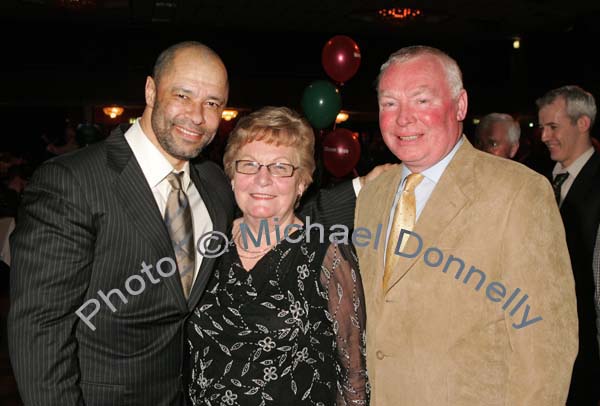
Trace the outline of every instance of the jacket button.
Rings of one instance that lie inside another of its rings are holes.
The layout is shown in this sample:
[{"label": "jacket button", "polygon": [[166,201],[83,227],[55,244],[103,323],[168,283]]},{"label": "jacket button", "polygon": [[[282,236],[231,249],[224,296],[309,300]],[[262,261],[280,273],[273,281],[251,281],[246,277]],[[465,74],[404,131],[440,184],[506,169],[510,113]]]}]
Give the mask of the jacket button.
[{"label": "jacket button", "polygon": [[376,353],[376,355],[377,359],[382,360],[386,357],[385,356],[383,352],[379,350]]}]

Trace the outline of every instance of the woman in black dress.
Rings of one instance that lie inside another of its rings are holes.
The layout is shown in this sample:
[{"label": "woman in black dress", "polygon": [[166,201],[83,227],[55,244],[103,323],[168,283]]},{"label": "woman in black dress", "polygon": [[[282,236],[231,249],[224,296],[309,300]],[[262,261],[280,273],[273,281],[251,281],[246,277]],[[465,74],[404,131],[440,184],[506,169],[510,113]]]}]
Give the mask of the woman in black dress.
[{"label": "woman in black dress", "polygon": [[188,347],[192,365],[188,394],[192,405],[367,405],[369,393],[365,361],[365,314],[362,285],[355,257],[349,245],[331,243],[329,234],[315,225],[308,227],[293,213],[295,205],[312,180],[314,139],[311,126],[295,112],[286,108],[266,107],[240,120],[230,136],[224,159],[225,171],[232,181],[232,186],[243,217],[235,221],[228,251],[222,255],[201,302],[188,322]]}]

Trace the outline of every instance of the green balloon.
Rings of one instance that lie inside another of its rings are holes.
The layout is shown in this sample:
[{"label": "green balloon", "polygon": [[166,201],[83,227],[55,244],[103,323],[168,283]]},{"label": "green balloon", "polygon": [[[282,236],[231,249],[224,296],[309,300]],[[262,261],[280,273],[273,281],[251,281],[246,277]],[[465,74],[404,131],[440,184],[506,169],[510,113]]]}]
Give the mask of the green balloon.
[{"label": "green balloon", "polygon": [[342,102],[340,92],[330,81],[319,80],[313,82],[304,90],[301,103],[305,115],[309,122],[317,129],[322,129],[332,124],[335,120],[341,109]]}]

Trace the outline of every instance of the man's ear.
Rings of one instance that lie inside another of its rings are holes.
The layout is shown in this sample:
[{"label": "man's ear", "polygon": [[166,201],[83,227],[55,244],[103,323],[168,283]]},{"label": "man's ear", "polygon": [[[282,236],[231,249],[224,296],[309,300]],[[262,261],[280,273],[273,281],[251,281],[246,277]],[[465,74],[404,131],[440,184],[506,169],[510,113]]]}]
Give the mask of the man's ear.
[{"label": "man's ear", "polygon": [[509,157],[512,159],[516,154],[518,150],[520,145],[518,141],[515,144],[511,145],[511,147],[509,153]]},{"label": "man's ear", "polygon": [[584,133],[589,132],[591,126],[591,122],[590,118],[586,115],[581,115],[577,120],[576,124],[580,133]]},{"label": "man's ear", "polygon": [[457,99],[457,121],[462,122],[465,118],[467,113],[468,103],[468,98],[467,93],[465,89],[461,89],[461,90]]},{"label": "man's ear", "polygon": [[155,100],[156,96],[156,84],[153,78],[149,76],[148,76],[146,81],[145,90],[145,97],[146,105],[150,107],[154,107]]}]

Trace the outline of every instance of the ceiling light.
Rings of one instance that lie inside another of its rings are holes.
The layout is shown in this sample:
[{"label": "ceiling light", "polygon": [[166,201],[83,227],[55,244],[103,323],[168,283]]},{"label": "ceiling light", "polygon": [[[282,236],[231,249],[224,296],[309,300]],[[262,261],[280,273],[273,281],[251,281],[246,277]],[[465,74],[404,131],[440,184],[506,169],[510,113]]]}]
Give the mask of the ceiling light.
[{"label": "ceiling light", "polygon": [[400,21],[404,21],[412,19],[419,17],[423,15],[423,11],[418,9],[410,8],[405,8],[397,7],[399,8],[393,7],[395,8],[383,8],[378,10],[377,13],[379,16],[385,19],[390,19]]},{"label": "ceiling light", "polygon": [[335,122],[338,124],[347,121],[349,117],[349,114],[346,112],[341,111],[337,116]]},{"label": "ceiling light", "polygon": [[238,111],[233,109],[227,109],[222,111],[222,119],[224,119],[226,121],[231,121],[231,120],[236,118],[238,114]]},{"label": "ceiling light", "polygon": [[108,116],[112,119],[113,119],[122,114],[124,110],[124,108],[119,106],[110,106],[108,107],[104,107],[103,110],[104,114]]}]

